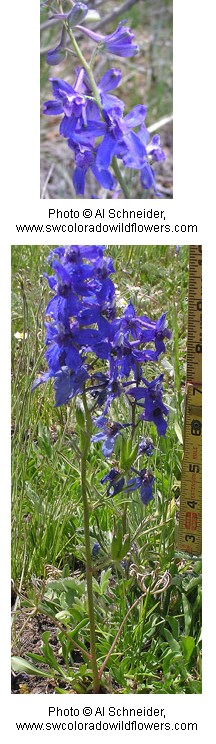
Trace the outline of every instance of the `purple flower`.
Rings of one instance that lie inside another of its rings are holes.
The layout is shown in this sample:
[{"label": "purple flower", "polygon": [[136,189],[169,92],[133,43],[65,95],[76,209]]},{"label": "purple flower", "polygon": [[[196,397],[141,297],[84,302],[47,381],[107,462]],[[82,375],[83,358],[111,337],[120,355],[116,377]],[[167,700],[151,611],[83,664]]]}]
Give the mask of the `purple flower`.
[{"label": "purple flower", "polygon": [[[140,170],[140,175],[142,186],[147,189],[153,186],[156,194],[155,178],[153,170],[147,158],[158,160],[163,159],[164,155],[160,147],[158,134],[154,136],[150,145],[148,141],[150,136],[144,124],[146,113],[146,107],[142,105],[137,105],[123,118],[124,103],[117,96],[110,95],[109,91],[117,86],[122,78],[120,70],[113,68],[105,73],[97,85],[102,107],[102,121],[100,108],[95,101],[88,75],[83,68],[78,67],[76,71],[76,79],[73,88],[68,82],[55,78],[51,78],[54,99],[47,101],[44,105],[44,114],[53,115],[63,114],[60,126],[60,134],[66,138],[69,146],[74,152],[75,168],[73,175],[73,183],[77,195],[84,195],[86,175],[89,168],[100,185],[107,190],[116,191],[117,186],[116,181],[109,169],[113,156],[123,161],[126,167]],[[58,61],[58,54],[62,51],[58,48],[51,53]],[[137,133],[132,130],[137,127],[141,127]],[[99,144],[96,139],[102,138]]]},{"label": "purple flower", "polygon": [[107,457],[108,457],[112,454],[117,436],[122,429],[130,424],[126,424],[122,425],[120,423],[108,421],[104,415],[97,418],[94,422],[97,427],[102,427],[101,431],[97,434],[92,437],[91,440],[92,442],[99,441],[103,441],[102,449],[102,453]]},{"label": "purple flower", "polygon": [[94,543],[94,544],[92,548],[92,557],[97,557],[97,556],[99,553],[101,549],[101,547],[99,543],[98,542]]},{"label": "purple flower", "polygon": [[64,49],[66,38],[66,30],[63,26],[62,31],[61,38],[60,42],[55,49],[49,50],[47,54],[46,59],[48,65],[57,65],[64,59],[65,55],[66,54]]},{"label": "purple flower", "polygon": [[84,195],[85,187],[85,181],[86,175],[89,169],[91,170],[98,183],[104,188],[111,191],[116,187],[116,182],[112,175],[107,169],[101,168],[99,169],[96,164],[96,149],[89,145],[74,144],[73,140],[69,139],[68,142],[69,147],[74,151],[75,162],[76,166],[73,173],[73,184],[77,195]]},{"label": "purple flower", "polygon": [[165,160],[165,154],[160,144],[160,136],[157,134],[154,135],[150,142],[150,134],[143,123],[139,130],[139,136],[146,148],[147,153],[152,159],[156,161],[160,161]]},{"label": "purple flower", "polygon": [[88,8],[84,3],[78,2],[77,2],[69,12],[65,13],[55,13],[53,17],[62,20],[67,21],[67,24],[71,27],[77,26],[78,23],[84,19],[88,12]]},{"label": "purple flower", "polygon": [[83,393],[83,387],[85,382],[89,376],[87,371],[84,366],[81,366],[73,372],[67,367],[62,367],[60,371],[56,373],[54,379],[55,399],[55,406],[57,407],[65,404],[79,393]]},{"label": "purple flower", "polygon": [[[128,492],[140,489],[140,494],[142,502],[146,505],[153,499],[153,495],[152,491],[153,485],[155,478],[150,470],[145,468],[137,472],[137,476],[129,480],[125,489],[125,492]],[[135,470],[134,468],[131,469]]]},{"label": "purple flower", "polygon": [[128,57],[133,56],[139,51],[139,47],[133,43],[134,35],[132,31],[129,27],[125,27],[124,24],[127,22],[123,20],[118,25],[117,29],[111,34],[104,36],[88,29],[82,26],[78,26],[79,29],[88,36],[95,42],[103,44],[107,51],[118,56],[123,57]]},{"label": "purple flower", "polygon": [[54,101],[48,101],[44,104],[44,108],[43,112],[47,115],[65,114],[65,117],[70,118],[70,124],[75,127],[78,119],[82,118],[82,122],[86,123],[86,114],[87,102],[84,96],[79,90],[80,86],[80,71],[73,87],[67,82],[57,78],[49,78],[52,85]]},{"label": "purple flower", "polygon": [[[53,377],[57,406],[66,403],[84,389],[84,383],[88,380],[87,389],[98,406],[103,408],[103,415],[98,418],[95,423],[101,430],[93,437],[92,441],[103,440],[102,452],[108,457],[113,451],[116,439],[121,429],[132,425],[109,421],[106,417],[111,403],[124,393],[133,398],[143,411],[140,418],[155,423],[159,434],[165,435],[167,423],[165,419],[168,411],[162,400],[162,375],[150,383],[142,377],[142,364],[147,361],[155,361],[164,348],[163,338],[170,337],[165,314],[157,321],[152,321],[146,316],[137,317],[131,301],[121,318],[116,318],[115,287],[110,277],[114,270],[112,259],[104,256],[105,246],[59,246],[51,251],[47,258],[55,274],[46,276],[50,287],[54,294],[49,301],[46,310],[46,343],[45,357],[48,367],[48,372],[42,373],[35,382],[33,388]],[[96,359],[106,361],[105,371],[93,371]],[[151,445],[148,440],[141,453],[151,455]],[[155,342],[156,350],[146,349],[146,340]],[[133,372],[133,380],[127,380]]]},{"label": "purple flower", "polygon": [[151,456],[153,452],[154,448],[154,446],[151,438],[149,437],[145,437],[147,438],[143,438],[140,443],[138,449],[138,455],[144,454],[148,456]]},{"label": "purple flower", "polygon": [[132,395],[136,400],[138,405],[144,408],[144,411],[140,418],[147,421],[154,423],[160,436],[165,436],[167,425],[167,421],[162,417],[168,415],[168,408],[163,404],[162,397],[162,386],[163,374],[150,383],[143,378],[145,385],[145,387],[140,386],[132,388],[127,391],[127,395]]},{"label": "purple flower", "polygon": [[[118,86],[121,81],[122,77],[122,72],[117,68],[110,68],[102,77],[98,83],[97,82],[97,86],[100,96],[102,105],[104,110],[109,111],[109,109],[115,108],[122,112],[126,105],[117,96],[110,95],[110,91],[114,89]],[[84,74],[85,91],[87,95],[92,95],[91,85],[86,72]]]},{"label": "purple flower", "polygon": [[55,406],[57,407],[65,404],[78,393],[83,391],[83,385],[89,376],[85,367],[81,365],[74,371],[70,370],[67,366],[64,366],[55,373],[50,370],[49,372],[42,374],[37,378],[32,387],[32,391],[41,384],[47,382],[49,378],[54,377],[54,388],[56,392],[55,399]]},{"label": "purple flower", "polygon": [[121,319],[116,321],[116,326],[124,332],[128,338],[132,335],[134,339],[139,340],[141,343],[154,342],[157,354],[158,357],[161,352],[165,352],[165,346],[163,342],[164,337],[165,338],[171,339],[171,333],[168,328],[166,316],[164,312],[157,321],[152,321],[146,316],[136,316],[134,307],[131,301],[130,301]]},{"label": "purple flower", "polygon": [[135,133],[131,131],[134,127],[138,126],[145,117],[146,113],[146,107],[142,105],[137,105],[123,118],[118,108],[114,108],[109,111],[104,111],[104,116],[106,125],[103,139],[97,150],[96,164],[99,168],[102,167],[108,168],[114,155],[121,158],[125,164],[132,168],[131,162],[143,159],[146,155],[146,150],[141,141]]},{"label": "purple flower", "polygon": [[138,348],[140,347],[139,341],[134,341],[132,342],[128,341],[123,332],[119,329],[110,344],[110,368],[112,377],[119,375],[120,377],[124,376],[128,377],[132,370],[136,375],[137,364],[139,364],[148,361],[153,361],[157,358],[157,354],[152,350]]},{"label": "purple flower", "polygon": [[171,339],[171,333],[168,327],[166,316],[166,313],[163,313],[157,321],[151,321],[148,317],[144,316],[140,318],[140,335],[139,337],[141,342],[152,341],[154,342],[157,354],[159,355],[166,350],[164,342],[164,338]]},{"label": "purple flower", "polygon": [[102,373],[93,373],[92,378],[96,383],[92,388],[92,394],[95,399],[97,399],[98,407],[100,407],[105,404],[104,410],[104,414],[107,414],[109,408],[113,400],[114,400],[122,394],[124,390],[122,383],[116,378],[110,379],[110,376]]},{"label": "purple flower", "polygon": [[123,489],[125,481],[124,477],[120,475],[119,471],[112,467],[108,474],[104,476],[101,480],[102,485],[103,484],[107,482],[108,482],[109,486],[108,484],[107,494],[109,497],[109,495],[113,496],[118,493]]}]

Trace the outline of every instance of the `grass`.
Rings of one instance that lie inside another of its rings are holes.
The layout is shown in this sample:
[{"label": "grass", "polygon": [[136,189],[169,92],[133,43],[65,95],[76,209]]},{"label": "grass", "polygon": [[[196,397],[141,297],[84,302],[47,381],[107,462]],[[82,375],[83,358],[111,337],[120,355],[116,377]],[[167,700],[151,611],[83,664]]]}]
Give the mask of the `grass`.
[{"label": "grass", "polygon": [[[139,313],[148,314],[154,319],[166,310],[172,337],[159,369],[164,372],[165,401],[169,408],[169,424],[166,438],[157,438],[153,425],[147,425],[147,430],[154,440],[155,452],[152,467],[156,477],[154,501],[144,508],[137,492],[127,496],[128,531],[132,537],[133,548],[123,567],[121,563],[110,565],[110,543],[114,517],[118,527],[127,497],[120,494],[112,500],[101,496],[100,478],[108,471],[99,444],[92,447],[89,469],[88,484],[91,503],[91,541],[101,543],[101,552],[95,562],[94,589],[97,600],[97,656],[103,660],[128,609],[140,595],[140,575],[144,577],[147,593],[129,616],[107,666],[105,678],[111,679],[111,691],[142,693],[200,693],[200,665],[201,561],[178,554],[175,547],[176,518],[180,487],[182,450],[183,406],[186,364],[188,248],[184,245],[177,256],[174,246],[117,246],[108,248],[116,267],[115,281],[119,306],[126,304],[130,297]],[[88,631],[85,596],[79,596],[81,579],[83,575],[84,545],[83,522],[80,494],[79,464],[76,453],[76,434],[73,405],[55,410],[51,383],[31,393],[32,383],[44,366],[43,353],[43,315],[49,294],[43,274],[46,269],[47,246],[12,246],[12,423],[13,445],[12,470],[12,577],[17,592],[22,575],[22,604],[33,610],[37,607],[54,618],[59,613],[69,612],[70,628],[83,623],[79,636],[82,642],[88,645]],[[83,692],[80,665],[72,663],[73,688]],[[169,587],[161,594],[153,593],[155,582],[169,571]],[[44,659],[49,668],[48,676],[54,674],[58,688],[59,678],[51,665],[49,642],[44,638]],[[64,664],[68,666],[68,652],[60,627],[57,631],[58,643],[62,644]],[[66,586],[79,570],[79,585]],[[47,580],[56,573],[59,579],[48,587]],[[62,578],[67,580],[63,588]]]}]

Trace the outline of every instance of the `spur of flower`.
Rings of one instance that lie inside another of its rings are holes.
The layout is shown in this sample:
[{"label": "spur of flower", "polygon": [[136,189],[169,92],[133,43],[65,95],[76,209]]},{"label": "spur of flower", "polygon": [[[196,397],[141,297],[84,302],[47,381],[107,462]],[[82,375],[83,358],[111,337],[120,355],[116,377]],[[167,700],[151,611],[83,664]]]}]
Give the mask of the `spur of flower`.
[{"label": "spur of flower", "polygon": [[105,48],[108,52],[116,55],[122,57],[129,57],[133,56],[138,53],[139,49],[137,45],[133,43],[134,38],[134,34],[130,28],[125,26],[126,20],[121,20],[116,29],[113,33],[107,35],[103,35],[99,33],[94,32],[87,28],[82,26],[77,26],[77,28],[94,41],[98,44]]}]

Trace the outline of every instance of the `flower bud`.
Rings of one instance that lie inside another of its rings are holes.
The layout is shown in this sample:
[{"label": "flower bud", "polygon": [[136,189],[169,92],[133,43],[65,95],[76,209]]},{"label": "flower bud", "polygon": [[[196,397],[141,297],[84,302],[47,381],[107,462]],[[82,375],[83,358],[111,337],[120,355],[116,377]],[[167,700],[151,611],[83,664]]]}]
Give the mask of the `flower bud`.
[{"label": "flower bud", "polygon": [[46,59],[47,64],[51,66],[60,64],[63,59],[65,58],[66,54],[65,50],[63,49],[62,49],[61,45],[58,45],[55,49],[51,50],[49,50],[47,54]]},{"label": "flower bud", "polygon": [[81,22],[82,22],[88,12],[88,8],[84,3],[80,2],[79,2],[74,5],[72,9],[67,16],[67,21],[69,26],[71,27],[75,26]]}]

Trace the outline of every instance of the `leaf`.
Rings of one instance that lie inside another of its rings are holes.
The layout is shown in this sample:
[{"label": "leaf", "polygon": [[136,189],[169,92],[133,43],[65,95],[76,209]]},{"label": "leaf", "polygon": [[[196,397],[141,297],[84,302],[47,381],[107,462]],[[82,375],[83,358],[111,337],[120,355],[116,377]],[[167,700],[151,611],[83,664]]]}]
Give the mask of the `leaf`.
[{"label": "leaf", "polygon": [[57,660],[49,643],[50,631],[45,631],[42,635],[42,651],[48,665],[62,676],[64,677],[65,676],[62,668],[57,661]]},{"label": "leaf", "polygon": [[101,572],[100,585],[101,595],[105,594],[107,587],[109,583],[111,573],[111,569],[110,568]]},{"label": "leaf", "polygon": [[184,614],[185,628],[185,632],[187,636],[190,632],[192,620],[192,608],[190,603],[188,599],[184,593],[182,593],[182,599]]},{"label": "leaf", "polygon": [[161,365],[172,378],[174,375],[174,368],[172,364],[170,364],[170,363],[166,357],[165,356],[161,362]]},{"label": "leaf", "polygon": [[124,558],[124,556],[128,553],[130,546],[130,536],[131,535],[127,534],[125,535],[124,536],[122,546],[120,551],[118,555],[118,557],[120,560]]},{"label": "leaf", "polygon": [[121,447],[120,460],[120,469],[126,470],[125,469],[127,468],[128,452],[128,441],[122,437]]},{"label": "leaf", "polygon": [[85,582],[80,582],[70,577],[66,577],[59,580],[52,580],[47,583],[47,589],[51,589],[55,592],[58,593],[67,592],[69,589],[78,594],[81,596],[83,593],[85,589]]},{"label": "leaf", "polygon": [[183,648],[183,653],[185,662],[187,663],[190,659],[195,647],[195,641],[193,637],[189,636],[182,636],[180,640],[181,645]]},{"label": "leaf", "polygon": [[42,452],[44,451],[44,452],[51,460],[52,454],[52,449],[50,441],[50,437],[48,429],[39,421],[38,430],[38,445],[39,445]]},{"label": "leaf", "polygon": [[177,640],[175,640],[170,632],[165,628],[164,627],[163,631],[165,638],[171,649],[175,654],[179,654],[182,655],[180,646]]},{"label": "leaf", "polygon": [[202,577],[200,576],[196,576],[198,577],[192,577],[188,582],[188,578],[184,578],[184,579],[182,582],[182,586],[186,594],[190,593],[194,588],[199,587],[202,583]]},{"label": "leaf", "polygon": [[101,594],[100,587],[95,577],[93,575],[92,580],[93,591],[98,594]]},{"label": "leaf", "polygon": [[67,624],[71,619],[71,614],[69,610],[62,610],[58,612],[57,612],[55,616],[57,620],[58,620],[62,623],[66,622],[65,623]]},{"label": "leaf", "polygon": [[129,455],[128,454],[127,464],[127,468],[131,467],[135,461],[138,453],[138,444],[136,444]]},{"label": "leaf", "polygon": [[177,621],[176,618],[175,618],[171,616],[167,616],[166,620],[167,620],[171,628],[174,637],[177,641],[179,634],[179,626]]},{"label": "leaf", "polygon": [[118,559],[122,548],[122,524],[119,520],[117,528],[117,532],[113,535],[113,537],[111,545],[111,556],[113,560],[114,560]]},{"label": "leaf", "polygon": [[77,626],[69,633],[71,639],[73,639],[76,635],[77,637],[78,632],[89,623],[89,618],[87,617],[85,618],[79,622]]},{"label": "leaf", "polygon": [[36,675],[42,677],[50,678],[50,672],[49,674],[44,672],[45,671],[40,670],[32,664],[26,660],[21,658],[22,657],[13,656],[12,659],[12,667],[13,671],[27,674],[32,675]]},{"label": "leaf", "polygon": [[173,653],[171,649],[168,649],[163,659],[163,670],[164,676],[166,676],[170,674],[171,663],[173,658]]},{"label": "leaf", "polygon": [[183,445],[183,440],[182,431],[180,427],[180,426],[176,420],[174,423],[174,428],[178,439],[181,445]]}]

